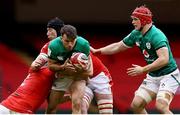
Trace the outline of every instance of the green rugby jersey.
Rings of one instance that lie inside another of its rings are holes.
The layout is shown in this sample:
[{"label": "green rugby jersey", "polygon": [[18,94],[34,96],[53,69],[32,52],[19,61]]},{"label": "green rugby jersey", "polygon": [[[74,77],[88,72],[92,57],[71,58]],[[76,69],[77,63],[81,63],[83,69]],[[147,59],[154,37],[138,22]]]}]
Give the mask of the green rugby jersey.
[{"label": "green rugby jersey", "polygon": [[90,50],[90,46],[88,41],[83,38],[79,36],[77,36],[76,40],[77,38],[74,48],[73,47],[72,51],[70,51],[66,50],[61,40],[61,36],[59,37],[58,37],[51,41],[48,47],[48,55],[50,59],[56,60],[60,62],[60,64],[63,64],[67,58],[70,58],[73,52],[81,52],[87,55],[88,56],[89,56]]},{"label": "green rugby jersey", "polygon": [[158,48],[166,47],[168,48],[169,56],[169,64],[164,67],[160,68],[160,69],[155,71],[149,72],[150,75],[156,77],[163,75],[165,75],[171,72],[177,68],[177,65],[174,59],[170,48],[169,43],[166,37],[162,31],[157,28],[153,25],[143,36],[141,32],[137,30],[133,30],[130,34],[123,39],[123,41],[127,46],[132,47],[135,45],[138,46],[141,51],[141,52],[144,56],[145,61],[146,59],[147,64],[150,64],[154,62],[158,57],[156,53],[156,50],[160,49]]}]

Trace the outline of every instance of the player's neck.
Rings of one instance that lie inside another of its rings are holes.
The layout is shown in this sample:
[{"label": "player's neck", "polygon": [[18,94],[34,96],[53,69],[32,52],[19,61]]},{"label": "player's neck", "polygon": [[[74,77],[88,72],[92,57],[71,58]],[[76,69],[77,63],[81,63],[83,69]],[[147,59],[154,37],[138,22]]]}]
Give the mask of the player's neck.
[{"label": "player's neck", "polygon": [[150,28],[151,28],[152,24],[151,22],[150,24],[146,24],[142,29],[141,32],[143,36]]}]

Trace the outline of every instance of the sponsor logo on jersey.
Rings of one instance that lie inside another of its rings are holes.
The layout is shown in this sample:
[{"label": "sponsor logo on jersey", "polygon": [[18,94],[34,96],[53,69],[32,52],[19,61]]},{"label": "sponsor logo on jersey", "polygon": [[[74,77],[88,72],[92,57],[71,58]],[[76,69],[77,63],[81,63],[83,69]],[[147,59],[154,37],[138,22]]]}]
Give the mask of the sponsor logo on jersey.
[{"label": "sponsor logo on jersey", "polygon": [[57,58],[61,61],[63,61],[63,56],[57,56]]},{"label": "sponsor logo on jersey", "polygon": [[143,52],[143,54],[147,59],[149,56],[148,52],[144,49]]}]

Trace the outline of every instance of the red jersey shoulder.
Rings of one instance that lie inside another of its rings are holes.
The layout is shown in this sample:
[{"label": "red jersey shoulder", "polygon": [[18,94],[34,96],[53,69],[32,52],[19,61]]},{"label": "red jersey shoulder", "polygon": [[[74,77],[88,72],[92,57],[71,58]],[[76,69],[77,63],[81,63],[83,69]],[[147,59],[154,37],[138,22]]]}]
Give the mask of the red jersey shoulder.
[{"label": "red jersey shoulder", "polygon": [[50,42],[49,42],[45,44],[42,48],[40,53],[44,53],[47,54],[48,52],[48,46]]}]

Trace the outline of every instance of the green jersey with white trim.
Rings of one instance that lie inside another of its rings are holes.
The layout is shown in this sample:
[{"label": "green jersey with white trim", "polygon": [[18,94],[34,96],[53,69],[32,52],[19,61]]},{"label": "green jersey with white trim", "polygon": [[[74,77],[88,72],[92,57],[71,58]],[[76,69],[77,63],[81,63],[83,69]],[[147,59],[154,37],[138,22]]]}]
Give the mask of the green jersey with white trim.
[{"label": "green jersey with white trim", "polygon": [[156,77],[168,74],[169,73],[170,73],[177,68],[177,65],[174,59],[170,48],[169,43],[166,37],[162,31],[157,28],[153,25],[143,36],[141,32],[137,30],[133,30],[130,34],[123,39],[124,44],[128,46],[129,47],[133,47],[134,45],[138,46],[141,51],[141,52],[144,56],[145,61],[146,59],[147,64],[150,64],[154,62],[158,57],[156,52],[159,48],[166,47],[168,48],[169,56],[169,60],[168,64],[164,67],[160,68],[160,69],[155,71],[149,72],[150,75]]},{"label": "green jersey with white trim", "polygon": [[71,57],[72,53],[77,52],[81,52],[87,55],[88,56],[89,56],[90,50],[90,46],[88,41],[83,38],[79,36],[77,36],[76,41],[74,48],[70,51],[66,50],[66,49],[63,44],[61,40],[61,36],[59,37],[58,37],[51,41],[48,47],[48,57],[51,59],[56,60],[60,62],[60,64],[63,64],[64,63],[66,59]]}]

